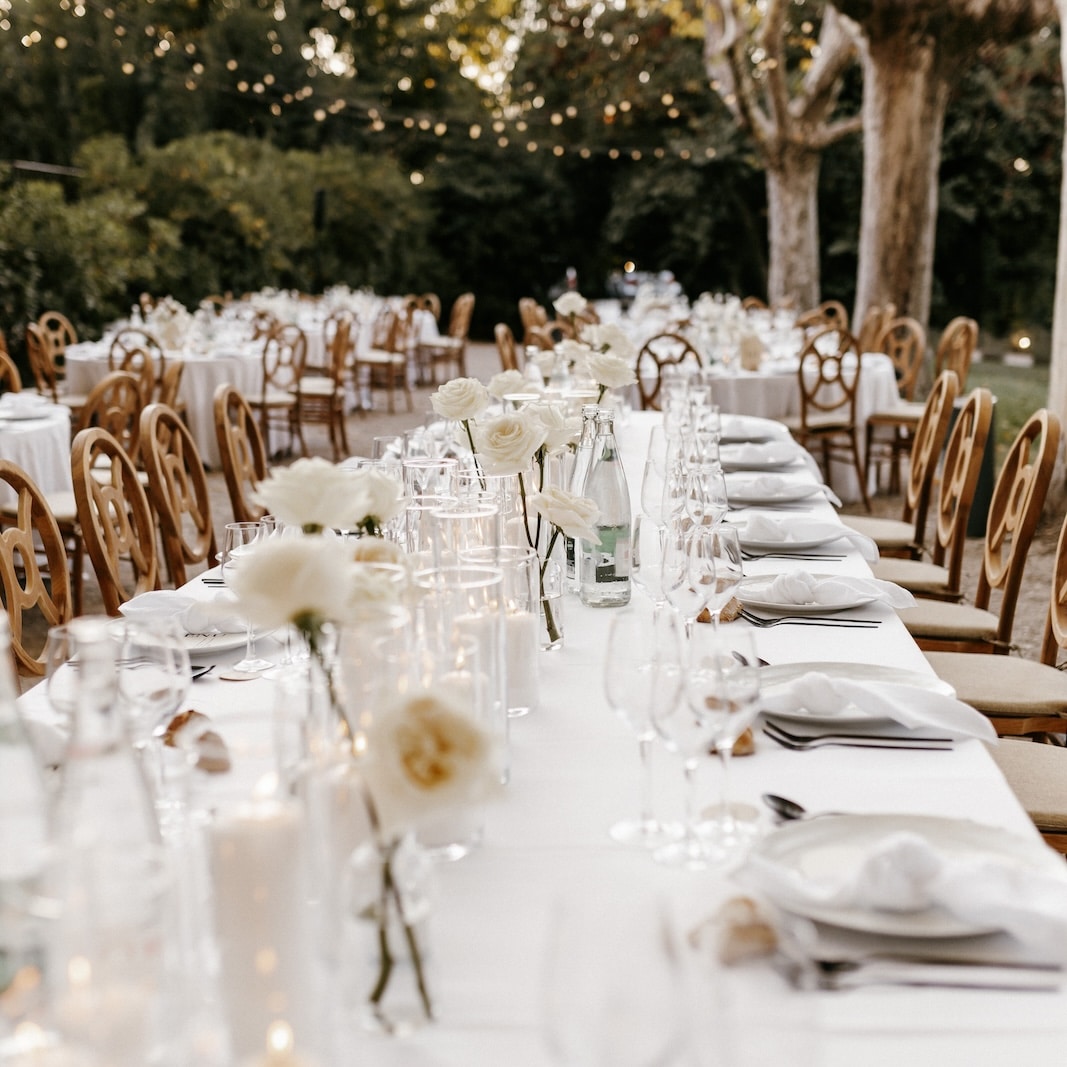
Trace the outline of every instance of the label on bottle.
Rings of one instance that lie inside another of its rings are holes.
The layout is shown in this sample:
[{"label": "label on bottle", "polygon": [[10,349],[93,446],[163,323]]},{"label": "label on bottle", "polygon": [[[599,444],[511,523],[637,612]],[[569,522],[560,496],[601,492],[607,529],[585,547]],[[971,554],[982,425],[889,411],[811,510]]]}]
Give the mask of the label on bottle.
[{"label": "label on bottle", "polygon": [[630,525],[620,525],[607,527],[597,526],[597,532],[600,537],[600,545],[590,545],[594,564],[595,583],[600,584],[606,582],[628,582],[630,575]]}]

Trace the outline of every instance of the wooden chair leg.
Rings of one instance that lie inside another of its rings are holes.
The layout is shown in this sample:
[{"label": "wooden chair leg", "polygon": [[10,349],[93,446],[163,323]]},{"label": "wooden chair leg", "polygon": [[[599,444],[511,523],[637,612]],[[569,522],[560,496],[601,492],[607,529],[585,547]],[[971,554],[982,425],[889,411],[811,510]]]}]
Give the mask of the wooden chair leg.
[{"label": "wooden chair leg", "polygon": [[862,499],[868,514],[872,510],[867,487],[865,465],[861,462],[860,458],[857,438],[855,429],[850,430],[849,436],[854,464],[855,469],[860,482],[860,490]]}]

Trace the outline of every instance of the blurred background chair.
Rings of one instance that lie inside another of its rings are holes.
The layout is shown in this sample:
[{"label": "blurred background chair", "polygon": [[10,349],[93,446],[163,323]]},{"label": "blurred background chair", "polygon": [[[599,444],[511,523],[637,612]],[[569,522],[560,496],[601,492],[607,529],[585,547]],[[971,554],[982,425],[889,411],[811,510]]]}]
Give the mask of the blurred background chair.
[{"label": "blurred background chair", "polygon": [[699,353],[685,337],[669,331],[650,337],[641,348],[635,365],[638,391],[643,410],[660,410],[660,395],[665,367],[676,368],[686,363],[692,363],[695,370],[703,366]]},{"label": "blurred background chair", "polygon": [[262,386],[260,396],[256,404],[263,437],[269,449],[274,450],[272,432],[287,435],[287,446],[280,450],[287,454],[292,454],[294,439],[299,440],[302,456],[308,454],[301,423],[301,397],[299,386],[305,367],[307,352],[307,339],[303,330],[295,324],[284,324],[276,327],[265,340],[262,358]]},{"label": "blurred background chair", "polygon": [[216,437],[234,520],[238,522],[258,521],[267,512],[265,508],[253,502],[252,497],[257,487],[267,477],[268,463],[266,450],[253,409],[236,388],[224,382],[216,390],[214,396],[214,417]]}]

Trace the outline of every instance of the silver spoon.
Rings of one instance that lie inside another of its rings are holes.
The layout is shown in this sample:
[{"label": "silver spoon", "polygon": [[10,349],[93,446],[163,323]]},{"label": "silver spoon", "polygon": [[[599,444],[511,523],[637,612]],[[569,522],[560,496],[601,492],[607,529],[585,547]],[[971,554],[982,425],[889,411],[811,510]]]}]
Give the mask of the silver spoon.
[{"label": "silver spoon", "polygon": [[761,799],[782,821],[794,821],[804,819],[817,818],[828,815],[839,815],[843,813],[834,811],[811,813],[798,802],[792,799],[771,793],[763,793]]}]

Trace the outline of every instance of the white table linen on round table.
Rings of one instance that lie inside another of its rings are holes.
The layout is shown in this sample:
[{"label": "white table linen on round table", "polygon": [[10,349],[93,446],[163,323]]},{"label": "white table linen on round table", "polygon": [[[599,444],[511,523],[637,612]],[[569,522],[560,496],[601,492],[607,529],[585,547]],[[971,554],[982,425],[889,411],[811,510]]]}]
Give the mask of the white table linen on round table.
[{"label": "white table linen on round table", "polygon": [[[262,390],[262,341],[237,341],[221,339],[213,342],[211,352],[191,351],[167,352],[167,359],[180,359],[185,363],[179,395],[185,405],[187,422],[203,462],[208,468],[218,468],[221,462],[215,433],[213,404],[215,391],[222,382],[232,384],[250,401],[257,400]],[[67,378],[72,391],[87,393],[109,373],[108,358],[108,345],[102,342],[83,342],[68,348],[66,356]]]},{"label": "white table linen on round table", "polygon": [[[41,416],[30,419],[11,419],[0,417],[0,458],[12,461],[25,470],[44,493],[73,492],[70,462],[71,424],[70,409],[62,405],[49,405],[43,409]],[[0,503],[8,504],[15,498],[8,488],[0,486]]]},{"label": "white table linen on round table", "polygon": [[[487,810],[484,846],[460,862],[441,866],[432,930],[440,1021],[407,1041],[388,1041],[351,1034],[340,1038],[347,1062],[365,1049],[374,1063],[394,1067],[470,1067],[474,1064],[545,1067],[553,1062],[541,1035],[542,961],[554,902],[593,883],[619,894],[649,890],[664,894],[687,931],[739,890],[722,872],[680,872],[656,865],[647,853],[614,845],[606,833],[613,820],[636,811],[639,778],[636,741],[606,706],[602,684],[606,632],[613,610],[588,608],[568,598],[565,647],[543,655],[541,708],[511,724],[511,780],[502,799]],[[694,989],[695,1038],[691,1055],[671,1062],[683,1067],[775,1062],[822,1067],[943,1067],[947,1064],[1057,1063],[1067,1045],[1067,994],[873,988],[846,993],[800,994],[784,988],[767,967],[745,972],[726,971]],[[812,810],[925,814],[972,819],[1036,838],[1035,831],[980,742],[966,740],[949,752],[828,749],[805,753],[787,752],[761,737],[755,757],[734,760],[731,782],[735,800],[755,804],[765,789],[795,797]],[[875,630],[778,627],[758,632],[758,652],[773,663],[826,660],[878,663],[928,673],[930,667],[890,608],[871,604],[861,614],[883,620]],[[277,683],[264,679],[233,684],[211,675],[195,685],[188,703],[213,717],[222,736],[246,709],[269,714]],[[654,756],[656,814],[673,820],[681,814],[681,772],[674,758],[658,747]],[[631,489],[636,497],[652,414],[637,414],[617,431]],[[719,1015],[719,1005],[754,982],[759,1014],[739,1031]],[[743,1054],[758,1038],[776,1045],[774,1058],[720,1059],[717,1043],[732,1032]],[[806,1060],[794,1046],[795,1034],[775,1035],[775,1026],[790,1016],[809,1020],[814,1051]],[[869,575],[868,567],[852,549],[844,561],[819,566],[842,574]],[[717,798],[718,771],[709,758],[701,774],[702,804]],[[784,560],[746,563],[750,574],[783,570]],[[21,699],[27,714],[44,702],[40,686]],[[217,590],[195,579],[184,591],[211,597]],[[817,499],[812,512],[832,520],[832,507]],[[267,638],[259,650],[279,657],[284,649]]]}]

